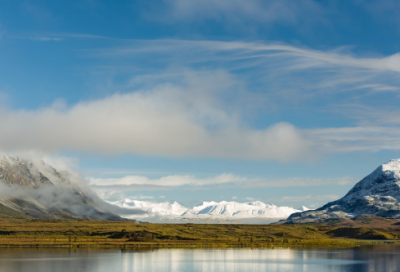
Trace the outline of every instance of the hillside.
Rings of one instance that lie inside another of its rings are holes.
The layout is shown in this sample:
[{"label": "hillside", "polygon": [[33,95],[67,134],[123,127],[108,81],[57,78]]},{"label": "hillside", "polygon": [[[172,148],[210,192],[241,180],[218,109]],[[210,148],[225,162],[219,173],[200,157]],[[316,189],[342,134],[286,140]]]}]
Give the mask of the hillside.
[{"label": "hillside", "polygon": [[106,208],[107,204],[96,197],[91,191],[81,184],[79,178],[68,172],[62,172],[57,170],[41,161],[35,161],[13,156],[0,156],[0,217],[35,218],[66,218],[77,219],[82,218],[97,219],[122,220],[119,216],[112,213]]},{"label": "hillside", "polygon": [[386,243],[399,244],[400,241],[387,241],[399,238],[400,234],[399,220],[391,219],[391,226],[385,229],[362,226],[358,227],[315,225],[279,225],[197,224],[140,224],[130,221],[113,221],[50,219],[10,219],[0,218],[0,247],[89,247],[104,248],[115,247],[123,249],[156,248],[174,247],[179,248],[186,247],[192,249],[198,247],[296,247],[314,246],[321,247],[357,246],[361,244],[371,244]]}]

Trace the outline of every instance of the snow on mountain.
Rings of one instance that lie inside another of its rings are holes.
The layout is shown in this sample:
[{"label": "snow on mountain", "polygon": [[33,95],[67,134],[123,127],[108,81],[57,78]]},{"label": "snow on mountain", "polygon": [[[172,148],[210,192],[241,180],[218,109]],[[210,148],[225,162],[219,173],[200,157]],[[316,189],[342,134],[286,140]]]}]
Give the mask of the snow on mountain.
[{"label": "snow on mountain", "polygon": [[220,202],[204,202],[200,205],[194,207],[190,209],[182,206],[176,202],[172,203],[166,202],[161,203],[146,201],[142,201],[126,199],[120,201],[110,202],[108,203],[124,208],[138,208],[147,212],[146,216],[141,215],[131,216],[120,215],[130,218],[148,220],[149,218],[156,217],[161,220],[199,220],[224,220],[247,219],[256,218],[260,219],[283,218],[287,218],[291,213],[301,212],[299,210],[288,207],[280,207],[263,203],[259,201],[251,202],[247,203],[229,202],[224,201]]},{"label": "snow on mountain", "polygon": [[123,208],[134,209],[140,209],[148,213],[144,215],[139,215],[139,217],[158,216],[177,216],[181,215],[188,210],[187,208],[182,206],[176,202],[173,203],[165,202],[160,203],[148,201],[144,201],[132,200],[127,198],[121,201],[109,202],[109,203]]},{"label": "snow on mountain", "polygon": [[257,217],[272,218],[287,218],[291,214],[295,212],[299,212],[300,211],[289,207],[278,207],[274,205],[265,204],[259,201],[247,203],[229,202],[223,201],[218,203],[214,202],[203,202],[203,204],[186,211],[182,216],[187,217],[198,217],[202,216],[215,217],[224,217],[247,218]]},{"label": "snow on mountain", "polygon": [[363,214],[373,214],[384,217],[389,217],[400,218],[400,159],[394,159],[380,166],[369,175],[364,178],[359,182],[341,199],[331,202],[316,210],[292,214],[287,220],[297,222],[310,222],[323,219],[338,218],[351,218]]}]

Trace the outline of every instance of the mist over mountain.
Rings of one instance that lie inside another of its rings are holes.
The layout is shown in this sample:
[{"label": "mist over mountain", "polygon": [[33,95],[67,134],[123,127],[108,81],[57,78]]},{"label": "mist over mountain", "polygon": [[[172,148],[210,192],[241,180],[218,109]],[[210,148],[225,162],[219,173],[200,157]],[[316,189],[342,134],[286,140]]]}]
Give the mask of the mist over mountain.
[{"label": "mist over mountain", "polygon": [[124,220],[116,214],[129,212],[137,214],[137,210],[124,211],[123,209],[110,205],[102,200],[82,183],[80,176],[74,173],[65,171],[58,171],[54,168],[46,164],[41,160],[23,158],[15,156],[0,156],[0,216],[5,217],[61,218],[65,218],[78,219],[82,218],[91,219]]},{"label": "mist over mountain", "polygon": [[315,210],[292,214],[286,222],[289,223],[299,223],[316,222],[322,220],[327,220],[337,218],[353,218],[362,214],[371,214],[383,217],[394,218],[400,218],[400,159],[395,159],[381,165],[377,169],[357,183],[344,197],[338,200],[328,203],[320,208]]}]

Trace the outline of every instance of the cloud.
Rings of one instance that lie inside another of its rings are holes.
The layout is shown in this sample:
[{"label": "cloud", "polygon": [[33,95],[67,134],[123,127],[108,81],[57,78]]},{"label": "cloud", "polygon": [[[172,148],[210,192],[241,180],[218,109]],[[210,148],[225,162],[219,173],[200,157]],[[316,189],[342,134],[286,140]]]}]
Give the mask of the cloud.
[{"label": "cloud", "polygon": [[394,92],[398,92],[400,89],[400,88],[396,86],[392,86],[381,84],[367,84],[359,86],[358,86],[353,89],[367,89],[371,90],[375,92],[384,92],[389,91],[389,92],[393,91]]},{"label": "cloud", "polygon": [[[99,197],[104,200],[119,200],[127,198],[134,199],[147,200],[153,199],[156,197],[152,196],[148,196],[140,194],[141,195],[132,195],[127,192],[123,191],[107,190],[97,190],[96,192],[98,196]],[[158,198],[162,198],[164,197],[160,197]]]},{"label": "cloud", "polygon": [[[236,41],[232,42],[214,41],[166,40],[144,41],[133,41],[131,45],[104,50],[97,53],[106,58],[131,58],[156,53],[162,56],[161,62],[178,64],[183,66],[222,67],[242,80],[245,86],[251,86],[252,91],[246,91],[240,97],[250,96],[252,108],[246,108],[246,104],[239,106],[245,112],[254,111],[258,106],[268,113],[289,110],[292,114],[296,112],[300,115],[307,111],[317,112],[318,116],[339,119],[343,127],[329,127],[331,123],[327,122],[322,126],[303,129],[297,128],[310,149],[320,154],[343,152],[371,151],[373,152],[386,149],[400,149],[399,133],[397,113],[397,102],[399,95],[400,53],[384,56],[357,56],[349,52],[347,48],[340,48],[322,51],[282,44],[271,44]],[[255,100],[263,101],[259,106]],[[305,109],[302,111],[296,111],[297,108]],[[259,93],[256,97],[254,89]],[[264,111],[258,110],[257,115]]]},{"label": "cloud", "polygon": [[[0,147],[7,151],[12,150],[37,149],[48,151],[71,150],[85,151],[103,154],[133,154],[175,157],[181,156],[256,159],[273,159],[283,161],[295,160],[310,153],[307,143],[297,129],[289,123],[276,123],[265,129],[253,129],[242,124],[235,111],[224,107],[216,93],[231,86],[229,81],[225,81],[224,75],[217,72],[206,78],[189,80],[186,86],[174,85],[161,85],[151,90],[122,94],[117,94],[101,99],[76,104],[69,108],[49,107],[36,110],[21,110],[17,111],[4,109],[0,111],[0,121],[6,129],[0,136]],[[204,79],[205,85],[199,84]]]},{"label": "cloud", "polygon": [[274,180],[253,179],[249,179],[239,185],[239,187],[248,188],[285,187],[289,187],[310,186],[317,186],[333,184],[338,185],[355,184],[358,180],[354,178],[346,177],[341,178],[324,179],[300,178],[293,178]]},{"label": "cloud", "polygon": [[[134,214],[143,214],[144,212],[140,210],[129,211],[129,209],[119,208],[109,204],[102,200],[82,182],[83,178],[77,173],[68,169],[68,159],[52,157],[52,162],[62,168],[56,170],[51,166],[43,162],[40,157],[33,153],[30,154],[26,153],[16,157],[1,156],[2,166],[10,175],[3,177],[4,181],[0,178],[0,202],[13,209],[24,212],[24,208],[18,204],[14,203],[13,198],[20,199],[32,204],[38,213],[68,212],[76,216],[81,216],[85,218],[100,219],[110,218],[110,212],[117,214],[121,214],[127,212]],[[18,172],[22,173],[20,177],[23,179],[31,179],[29,184],[15,182],[11,177]],[[50,183],[42,182],[42,177],[47,178]],[[24,164],[26,168],[20,167]]]},{"label": "cloud", "polygon": [[109,179],[87,178],[89,185],[104,186],[112,186],[121,185],[125,186],[134,185],[144,185],[167,186],[173,186],[196,185],[213,185],[223,183],[245,181],[246,179],[242,177],[231,174],[224,173],[218,176],[207,178],[200,179],[193,176],[187,175],[183,176],[175,175],[168,176],[157,179],[150,179],[144,176],[128,176],[120,178]]},{"label": "cloud", "polygon": [[[199,67],[204,71],[217,68],[226,71],[231,75],[243,86],[241,92],[237,91],[233,97],[238,96],[245,102],[242,109],[249,105],[259,109],[263,108],[278,111],[282,108],[290,108],[292,112],[299,107],[322,111],[333,110],[339,106],[345,104],[369,105],[375,109],[388,106],[387,102],[383,106],[379,99],[384,95],[389,95],[394,98],[398,98],[399,92],[400,53],[385,56],[369,55],[358,56],[351,53],[347,47],[337,48],[324,51],[284,44],[280,44],[234,41],[230,42],[203,40],[133,40],[123,45],[94,51],[93,56],[114,61],[118,59],[126,65],[133,62],[141,63],[140,69],[149,71],[146,76],[137,77],[130,83],[143,84],[143,81],[174,81],[183,74],[168,70],[170,66],[181,67],[195,67],[199,72]],[[157,55],[157,64],[165,68],[167,72],[162,73],[152,70],[154,57],[150,62],[142,62],[149,57]],[[394,106],[394,102],[388,104]]]},{"label": "cloud", "polygon": [[395,126],[400,125],[400,111],[396,108],[392,107],[388,107],[385,109],[375,110],[371,107],[367,106],[352,106],[352,109],[347,109],[347,112],[352,112],[352,115],[362,123],[364,127],[367,126],[374,126],[375,124],[379,124],[382,126]]},{"label": "cloud", "polygon": [[185,189],[189,190],[196,189],[209,189],[214,187],[231,188],[270,188],[287,187],[320,186],[332,184],[337,185],[355,184],[358,180],[347,177],[331,179],[292,178],[275,180],[257,179],[252,179],[228,173],[225,173],[217,176],[205,178],[198,178],[194,176],[186,175],[172,175],[163,177],[156,179],[150,179],[144,176],[128,176],[120,178],[107,178],[107,179],[88,177],[87,182],[90,188],[102,194],[109,194],[109,191],[115,192],[119,192],[139,190],[162,190]]},{"label": "cloud", "polygon": [[317,145],[319,150],[329,153],[341,153],[361,151],[365,151],[376,152],[383,149],[390,150],[400,150],[400,128],[396,127],[372,126],[361,126],[357,127],[326,128],[309,130],[309,136],[314,139],[314,144]]},{"label": "cloud", "polygon": [[[371,70],[400,72],[400,53],[395,54],[383,57],[356,57],[349,54],[341,53],[339,49],[327,51],[323,51],[304,48],[283,44],[270,44],[253,42],[231,41],[233,42],[205,40],[176,40],[167,39],[163,40],[131,40],[131,43],[127,45],[103,50],[102,54],[110,56],[126,56],[151,52],[174,52],[181,55],[185,58],[186,53],[197,51],[197,56],[193,55],[194,59],[188,60],[191,62],[207,62],[211,60],[254,60],[265,60],[267,57],[285,59],[288,61],[281,63],[288,69],[292,70],[307,69],[319,67],[326,67],[327,64],[337,66],[359,68]],[[221,52],[231,52],[236,54],[224,55],[217,55]],[[265,65],[267,61],[258,62],[259,65]],[[203,57],[208,55],[208,59]]]},{"label": "cloud", "polygon": [[[92,57],[122,61],[122,73],[126,72],[124,63],[140,63],[143,74],[131,78],[122,84],[110,86],[113,95],[90,101],[83,101],[69,107],[52,106],[34,110],[12,110],[4,108],[0,109],[0,122],[7,128],[0,136],[0,147],[8,151],[30,149],[38,149],[46,151],[82,151],[108,155],[129,154],[171,157],[205,157],[287,161],[310,160],[321,154],[342,152],[375,151],[386,149],[400,149],[399,135],[397,118],[391,116],[391,123],[379,123],[378,116],[375,122],[365,122],[372,113],[377,117],[381,108],[396,107],[395,99],[385,99],[385,103],[377,103],[376,96],[389,95],[396,99],[399,90],[400,54],[377,57],[358,57],[339,49],[323,51],[297,47],[289,45],[242,42],[171,40],[125,40],[122,46],[93,51]],[[293,115],[302,114],[309,109],[324,118],[323,114],[330,111],[335,112],[344,101],[350,105],[370,107],[368,111],[355,117],[353,108],[339,112],[347,126],[330,128],[328,121],[321,127],[304,128],[296,127],[293,120],[305,123],[300,119],[292,118],[292,123],[278,121],[257,123],[260,119],[271,120],[269,114],[281,113],[284,117],[287,110]],[[164,70],[154,69],[153,61]],[[169,65],[188,68],[168,68]],[[111,74],[120,73],[113,70]],[[389,120],[382,116],[381,120]]]}]

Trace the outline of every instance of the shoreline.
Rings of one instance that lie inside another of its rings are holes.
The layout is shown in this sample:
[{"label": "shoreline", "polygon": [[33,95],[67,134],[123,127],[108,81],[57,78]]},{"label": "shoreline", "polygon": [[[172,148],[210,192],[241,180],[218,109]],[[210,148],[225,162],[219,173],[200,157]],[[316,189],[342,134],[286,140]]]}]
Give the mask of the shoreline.
[{"label": "shoreline", "polygon": [[350,241],[331,239],[333,240],[320,242],[316,241],[306,240],[301,243],[291,243],[275,244],[259,243],[234,244],[218,243],[201,243],[191,244],[169,243],[129,243],[107,244],[86,244],[82,243],[74,244],[26,244],[20,243],[4,244],[0,244],[0,248],[4,249],[9,248],[41,248],[64,249],[119,249],[123,250],[126,249],[139,250],[174,249],[232,249],[243,248],[266,249],[281,249],[314,248],[351,248],[369,245],[400,245],[400,241],[377,241],[355,240]]}]

